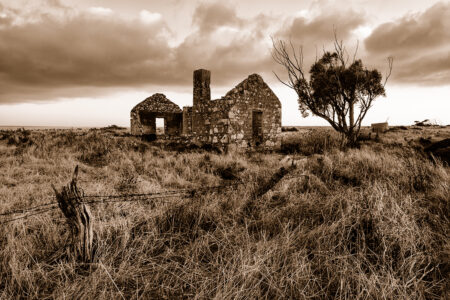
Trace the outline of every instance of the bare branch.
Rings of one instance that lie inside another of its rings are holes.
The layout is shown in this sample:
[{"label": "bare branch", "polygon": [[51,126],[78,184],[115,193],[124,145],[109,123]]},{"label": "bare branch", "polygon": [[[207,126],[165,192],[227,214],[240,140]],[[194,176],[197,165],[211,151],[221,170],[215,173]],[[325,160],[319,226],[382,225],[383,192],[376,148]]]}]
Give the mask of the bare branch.
[{"label": "bare branch", "polygon": [[[298,68],[297,70],[301,70],[302,66],[301,63],[298,58],[297,55],[296,51],[293,45],[292,40],[289,40],[291,49],[293,53],[293,56],[295,61],[295,65],[299,67]],[[302,51],[300,49],[299,54],[300,55],[301,55]]]},{"label": "bare branch", "polygon": [[359,40],[357,40],[356,48],[353,56],[353,60],[352,63],[354,63],[356,61],[356,57],[359,46]]},{"label": "bare branch", "polygon": [[280,79],[280,77],[276,74],[277,73],[273,71],[274,74],[281,83],[290,88],[295,89],[295,87]]},{"label": "bare branch", "polygon": [[383,84],[383,88],[385,86],[388,80],[391,75],[393,66],[393,62],[394,58],[391,56],[387,58],[388,62],[388,71],[387,71],[385,76],[385,80]]},{"label": "bare branch", "polygon": [[316,44],[315,47],[315,51],[316,49],[315,54],[315,63],[317,63],[318,59],[318,49]]}]

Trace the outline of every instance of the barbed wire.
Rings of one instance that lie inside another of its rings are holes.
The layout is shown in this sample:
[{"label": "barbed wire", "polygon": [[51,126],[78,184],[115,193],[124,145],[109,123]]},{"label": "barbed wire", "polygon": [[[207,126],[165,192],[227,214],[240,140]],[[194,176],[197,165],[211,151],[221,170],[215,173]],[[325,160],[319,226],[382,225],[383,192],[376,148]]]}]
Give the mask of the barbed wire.
[{"label": "barbed wire", "polygon": [[[25,209],[26,208],[18,209],[17,209],[1,213],[0,212],[0,216],[6,216],[16,214],[21,214],[29,212],[35,210],[39,208],[47,207],[53,205],[58,204],[57,202],[53,201],[54,202],[49,202]],[[53,197],[54,200],[57,197]]]},{"label": "barbed wire", "polygon": [[[226,188],[235,187],[243,183],[241,181],[233,183],[213,186],[208,186],[200,188],[189,188],[156,192],[148,193],[119,194],[117,195],[83,195],[83,199],[82,204],[92,204],[111,203],[130,202],[145,201],[157,199],[177,197],[192,197],[199,193],[205,192],[218,191],[222,190]],[[53,201],[25,209],[17,209],[0,213],[0,216],[7,216],[19,214],[25,214],[25,215],[0,222],[0,224],[3,224],[45,213],[59,207],[58,202]],[[95,200],[88,200],[90,199],[97,199]]]},{"label": "barbed wire", "polygon": [[36,211],[34,213],[10,219],[7,220],[0,223],[1,224],[3,224],[15,221],[22,219],[25,219],[29,217],[39,215],[47,212],[57,208],[57,206],[53,207],[52,207]]}]

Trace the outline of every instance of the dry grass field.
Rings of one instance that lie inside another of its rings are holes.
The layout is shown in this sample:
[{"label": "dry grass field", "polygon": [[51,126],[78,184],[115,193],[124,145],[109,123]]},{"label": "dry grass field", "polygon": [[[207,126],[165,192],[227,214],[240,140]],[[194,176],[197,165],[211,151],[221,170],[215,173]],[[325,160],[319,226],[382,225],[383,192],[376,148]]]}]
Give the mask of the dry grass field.
[{"label": "dry grass field", "polygon": [[[277,153],[220,153],[197,149],[170,149],[129,136],[126,130],[119,128],[63,130],[0,131],[0,213],[35,206],[55,199],[51,184],[60,187],[68,183],[77,164],[80,169],[78,186],[87,194],[112,195],[126,193],[146,193],[185,188],[202,188],[226,183],[233,179],[243,183],[225,190],[200,193],[190,197],[157,198],[152,202],[125,202],[90,205],[93,216],[95,258],[92,264],[82,264],[68,252],[69,232],[65,219],[59,209],[11,222],[4,222],[21,214],[0,216],[0,299],[172,299],[185,298],[210,299],[448,299],[450,295],[450,175],[448,166],[437,158],[433,159],[422,150],[427,144],[450,137],[450,128],[402,128],[398,127],[379,137],[363,133],[360,148],[342,150],[334,133],[325,129],[308,129],[283,133],[283,149]],[[280,166],[280,162],[288,153],[299,165],[264,195],[256,197],[254,192],[267,182]]]}]

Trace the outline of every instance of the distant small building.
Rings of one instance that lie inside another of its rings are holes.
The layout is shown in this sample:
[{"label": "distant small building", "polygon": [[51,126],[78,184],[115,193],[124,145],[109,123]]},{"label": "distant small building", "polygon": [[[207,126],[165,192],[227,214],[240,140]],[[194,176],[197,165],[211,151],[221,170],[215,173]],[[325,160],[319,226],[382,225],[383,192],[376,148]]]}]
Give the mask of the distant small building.
[{"label": "distant small building", "polygon": [[134,107],[131,112],[131,134],[136,135],[156,134],[156,118],[164,118],[164,136],[157,137],[177,141],[182,137],[192,142],[222,146],[233,144],[240,148],[249,148],[278,149],[281,145],[280,135],[281,131],[281,104],[278,98],[258,74],[252,74],[224,96],[217,100],[211,100],[210,93],[210,71],[201,69],[194,71],[193,106],[188,106],[181,109],[162,94],[155,94]]},{"label": "distant small building", "polygon": [[385,123],[373,123],[371,124],[372,132],[380,133],[384,133],[384,132],[388,131],[389,127],[387,122],[383,122]]}]

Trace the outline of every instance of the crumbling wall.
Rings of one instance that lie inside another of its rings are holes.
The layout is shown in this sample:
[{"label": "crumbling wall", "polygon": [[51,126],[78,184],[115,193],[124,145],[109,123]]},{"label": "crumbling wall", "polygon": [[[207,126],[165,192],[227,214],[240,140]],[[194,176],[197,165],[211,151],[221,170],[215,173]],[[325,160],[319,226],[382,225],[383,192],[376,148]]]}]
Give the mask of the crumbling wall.
[{"label": "crumbling wall", "polygon": [[[193,105],[191,113],[191,130],[187,129],[183,132],[190,132],[192,141],[196,142],[216,144],[216,146],[226,145],[229,141],[228,136],[228,112],[232,105],[233,104],[225,99],[213,100],[210,99],[210,71],[201,69],[194,71],[193,86]],[[189,121],[185,121],[186,126],[189,126]],[[189,115],[188,111],[186,111],[185,116]]]},{"label": "crumbling wall", "polygon": [[[194,75],[194,104],[191,115],[192,123],[192,129],[191,133],[193,141],[213,144],[217,146],[225,146],[230,143],[237,144],[239,148],[256,147],[266,149],[277,149],[282,145],[279,136],[281,132],[281,104],[276,96],[259,75],[255,74],[251,75],[220,99],[211,101],[204,97],[204,95],[209,95],[209,77],[202,73],[204,77]],[[253,117],[256,113],[260,113],[261,122],[259,139],[255,139]],[[202,84],[198,81],[206,78],[208,80],[207,84]],[[196,96],[204,98],[200,100],[195,100]],[[200,91],[207,88],[208,92]]]},{"label": "crumbling wall", "polygon": [[[229,122],[229,127],[230,143],[236,144],[239,148],[256,147],[267,149],[279,149],[281,146],[280,132],[281,134],[281,105],[280,101],[259,75],[254,74],[249,76],[246,80],[227,93],[226,98],[231,100],[235,103],[228,113]],[[262,140],[255,141],[253,134],[254,134],[253,122],[254,112],[258,112],[262,114]]]},{"label": "crumbling wall", "polygon": [[[195,70],[194,77],[193,107],[184,107],[182,111],[162,94],[156,94],[135,107],[132,111],[131,128],[132,134],[141,134],[156,133],[156,127],[155,118],[165,117],[165,136],[159,139],[178,141],[189,139],[193,143],[211,144],[217,147],[225,147],[232,143],[240,148],[252,147],[262,149],[280,149],[281,143],[279,135],[281,131],[281,104],[276,96],[259,75],[255,74],[251,75],[220,99],[216,100],[210,100],[210,72],[206,70]],[[182,134],[183,139],[176,139]]]},{"label": "crumbling wall", "polygon": [[149,135],[153,134],[156,135],[156,118],[164,118],[164,131],[166,135],[180,135],[182,131],[182,111],[178,106],[165,97],[165,95],[157,93],[146,99],[134,107],[131,111],[130,118],[131,116],[131,134],[136,135]]},{"label": "crumbling wall", "polygon": [[197,142],[216,144],[216,146],[223,146],[229,142],[228,131],[229,120],[228,119],[228,112],[234,103],[225,99],[220,99],[218,100],[214,100],[198,105],[194,108],[192,116],[193,120],[197,125],[192,132],[192,139]]},{"label": "crumbling wall", "polygon": [[195,70],[193,76],[193,96],[192,119],[192,135],[204,135],[205,122],[208,117],[208,108],[210,104],[211,100],[210,91],[210,77],[211,73],[207,70],[202,69],[198,70]]},{"label": "crumbling wall", "polygon": [[188,135],[192,134],[192,111],[193,111],[192,107],[190,107],[186,106],[188,107],[183,107],[183,111],[182,120],[183,118],[182,125],[182,134],[184,135]]}]

